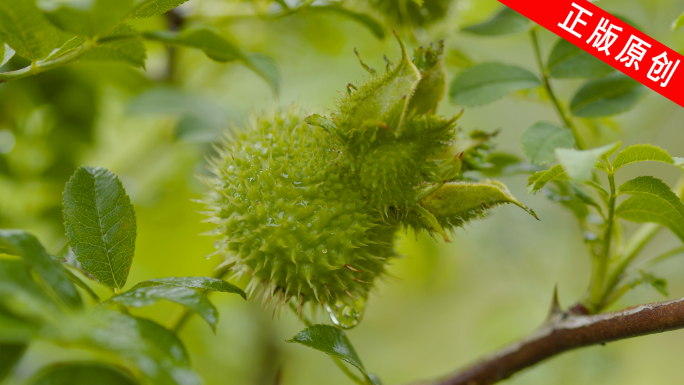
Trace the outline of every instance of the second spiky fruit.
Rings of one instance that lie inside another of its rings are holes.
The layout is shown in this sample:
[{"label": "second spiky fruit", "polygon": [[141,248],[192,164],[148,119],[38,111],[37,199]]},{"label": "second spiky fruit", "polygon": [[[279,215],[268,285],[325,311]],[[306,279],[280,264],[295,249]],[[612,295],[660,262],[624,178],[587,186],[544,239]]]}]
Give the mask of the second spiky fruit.
[{"label": "second spiky fruit", "polygon": [[235,273],[252,275],[247,291],[252,294],[260,287],[263,291],[263,300],[287,301],[293,297],[302,303],[310,301],[333,305],[339,302],[348,303],[367,296],[374,279],[384,271],[386,259],[394,255],[392,244],[395,228],[384,223],[369,209],[359,190],[348,188],[348,182],[339,170],[346,168],[346,161],[339,147],[321,130],[304,123],[306,115],[302,109],[294,107],[289,110],[278,110],[255,119],[249,128],[232,141],[226,143],[219,158],[214,160],[214,171],[217,177],[210,182],[214,191],[209,201],[211,221],[217,225],[215,232],[223,238],[222,247],[228,254],[227,262]]}]

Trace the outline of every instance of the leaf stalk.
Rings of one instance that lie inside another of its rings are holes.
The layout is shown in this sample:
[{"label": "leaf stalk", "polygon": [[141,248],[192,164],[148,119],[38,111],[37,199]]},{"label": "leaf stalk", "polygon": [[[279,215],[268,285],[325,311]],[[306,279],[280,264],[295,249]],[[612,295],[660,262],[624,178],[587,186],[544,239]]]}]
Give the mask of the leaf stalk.
[{"label": "leaf stalk", "polygon": [[572,131],[578,149],[582,150],[586,149],[586,145],[579,133],[578,130],[571,117],[569,117],[564,107],[557,98],[549,81],[548,74],[543,64],[537,34],[537,26],[530,28],[529,33],[540,74],[542,79],[542,83],[558,114],[564,125]]}]

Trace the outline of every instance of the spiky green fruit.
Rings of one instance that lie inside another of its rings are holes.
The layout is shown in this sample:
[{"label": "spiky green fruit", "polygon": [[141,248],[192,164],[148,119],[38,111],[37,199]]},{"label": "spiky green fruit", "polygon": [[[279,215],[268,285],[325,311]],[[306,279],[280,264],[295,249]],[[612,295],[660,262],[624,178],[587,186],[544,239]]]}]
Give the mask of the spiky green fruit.
[{"label": "spiky green fruit", "polygon": [[347,151],[350,157],[350,168],[357,178],[363,192],[368,198],[370,204],[384,212],[390,207],[401,210],[417,203],[419,199],[416,188],[422,184],[441,183],[446,172],[436,158],[442,153],[454,135],[454,120],[444,120],[431,115],[412,119],[398,135],[389,129],[378,126],[371,126],[354,132],[347,144]]},{"label": "spiky green fruit", "polygon": [[443,97],[447,88],[446,70],[444,62],[444,44],[441,40],[435,50],[431,44],[426,48],[420,47],[414,51],[414,63],[421,73],[421,77],[420,81],[417,85],[410,102],[409,109],[419,115],[430,112],[435,114],[439,102]]},{"label": "spiky green fruit", "polygon": [[347,97],[338,103],[339,111],[333,115],[333,120],[338,131],[343,139],[353,134],[354,131],[369,125],[379,125],[391,126],[394,132],[400,129],[406,114],[409,101],[421,78],[421,73],[408,56],[404,43],[397,37],[401,47],[402,56],[400,61],[395,64],[389,64],[385,74],[379,74],[374,70],[361,63],[370,72],[371,77],[354,92],[349,92]]},{"label": "spiky green fruit", "polygon": [[[443,59],[443,44],[425,49],[417,48],[411,61],[403,42],[397,36],[402,52],[400,61],[395,64],[389,63],[385,74],[381,75],[361,62],[372,75],[362,86],[349,88],[348,96],[339,102],[339,110],[328,119],[317,115],[310,117],[307,122],[325,128],[342,147],[355,181],[372,207],[403,225],[439,234],[448,241],[446,233],[474,219],[483,217],[486,210],[499,204],[518,202],[499,199],[501,194],[510,195],[505,189],[478,188],[465,190],[455,195],[450,193],[449,198],[457,200],[449,214],[434,212],[435,208],[423,203],[431,194],[450,188],[444,184],[457,179],[462,170],[482,168],[483,155],[489,148],[488,142],[492,135],[476,131],[467,136],[456,136],[455,122],[460,115],[449,119],[434,114],[446,88],[446,75]],[[474,208],[457,202],[479,202]]]},{"label": "spiky green fruit", "polygon": [[293,107],[288,110],[278,110],[255,119],[234,139],[226,140],[218,158],[213,161],[215,178],[209,181],[214,192],[209,199],[211,222],[217,225],[215,232],[223,237],[221,249],[228,254],[227,261],[235,275],[247,274],[252,276],[247,292],[251,295],[260,286],[263,291],[262,301],[289,301],[293,296],[301,304],[311,301],[332,306],[339,302],[351,304],[357,298],[366,298],[374,280],[383,273],[387,259],[394,255],[392,244],[395,228],[382,221],[377,213],[370,210],[359,189],[349,188],[349,180],[342,172],[348,165],[340,147],[323,130],[305,123],[306,114],[301,108]]},{"label": "spiky green fruit", "polygon": [[[461,166],[454,156],[450,161],[440,156],[448,149],[455,135],[455,125],[456,117],[449,119],[427,112],[434,111],[444,92],[444,87],[438,79],[444,80],[446,76],[441,58],[443,50],[442,44],[435,50],[417,49],[414,61],[410,59],[402,40],[398,39],[402,52],[401,60],[395,64],[389,64],[385,75],[368,68],[371,76],[367,81],[339,102],[339,109],[329,120],[317,115],[309,118],[308,122],[325,128],[337,139],[349,161],[349,168],[354,180],[372,207],[386,214],[390,208],[406,213],[410,207],[417,205],[421,192],[417,188],[424,184],[442,183],[454,176],[453,169]],[[429,90],[435,86],[442,91],[435,93]]]},{"label": "spiky green fruit", "polygon": [[347,318],[355,325],[355,315],[348,310],[364,302],[375,280],[384,273],[387,260],[394,256],[392,244],[394,234],[401,226],[441,234],[447,240],[446,232],[483,216],[486,210],[500,204],[511,203],[521,206],[502,184],[494,181],[472,182],[465,180],[462,170],[477,170],[489,148],[490,135],[478,133],[465,136],[457,134],[455,123],[459,116],[445,118],[434,113],[444,91],[446,77],[442,60],[443,46],[416,50],[413,61],[409,57],[402,41],[398,38],[402,51],[401,61],[390,65],[382,76],[361,62],[372,75],[363,85],[348,88],[348,96],[339,103],[339,110],[328,119],[319,115],[309,115],[301,109],[277,110],[254,119],[236,138],[225,141],[213,163],[215,178],[207,180],[214,193],[208,199],[210,221],[218,225],[214,232],[223,237],[219,252],[227,256],[225,264],[237,275],[252,276],[246,291],[252,295],[258,287],[263,291],[262,300],[284,303],[295,297],[301,307],[305,302],[318,303],[328,308],[335,319]]}]

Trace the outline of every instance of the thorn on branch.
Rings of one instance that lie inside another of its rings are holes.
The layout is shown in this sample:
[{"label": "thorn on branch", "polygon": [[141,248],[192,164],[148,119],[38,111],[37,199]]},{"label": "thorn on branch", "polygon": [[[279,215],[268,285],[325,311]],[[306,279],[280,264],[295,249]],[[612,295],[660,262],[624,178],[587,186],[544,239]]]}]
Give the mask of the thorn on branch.
[{"label": "thorn on branch", "polygon": [[[676,300],[646,304],[609,313],[586,315],[590,312],[584,305],[577,304],[561,317],[548,320],[539,328],[527,337],[499,351],[489,355],[478,362],[457,372],[453,375],[430,383],[432,385],[491,385],[508,378],[522,370],[554,356],[570,350],[595,345],[603,345],[607,343],[635,337],[675,330],[684,329],[684,298]],[[556,292],[552,304],[552,313],[559,307]]]},{"label": "thorn on branch", "polygon": [[558,315],[563,313],[561,307],[559,303],[558,294],[558,286],[557,283],[554,287],[552,302],[548,318],[547,319],[549,320],[553,318]]}]

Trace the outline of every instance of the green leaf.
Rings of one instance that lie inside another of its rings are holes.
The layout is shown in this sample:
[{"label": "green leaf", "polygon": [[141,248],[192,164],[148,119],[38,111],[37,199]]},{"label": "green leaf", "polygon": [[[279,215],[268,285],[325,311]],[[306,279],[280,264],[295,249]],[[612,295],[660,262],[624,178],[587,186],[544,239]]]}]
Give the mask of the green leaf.
[{"label": "green leaf", "polygon": [[0,67],[4,65],[14,56],[15,52],[16,51],[6,44],[1,43],[0,41]]},{"label": "green leaf", "polygon": [[96,348],[117,356],[129,365],[133,365],[142,376],[148,380],[143,383],[155,384],[184,385],[202,385],[202,380],[187,364],[187,353],[177,337],[172,337],[173,333],[151,321],[125,315],[115,311],[97,309],[92,313],[74,314],[60,323],[61,327],[51,330],[51,339],[62,344],[71,345],[87,346],[91,349]]},{"label": "green leaf", "polygon": [[212,303],[202,294],[193,289],[179,286],[163,285],[153,286],[139,287],[111,297],[107,302],[115,302],[132,307],[143,307],[150,306],[161,300],[167,300],[185,306],[199,314],[210,326],[215,333],[218,320],[218,312]]},{"label": "green leaf", "polygon": [[484,160],[490,167],[477,170],[485,176],[490,177],[505,175],[511,175],[519,173],[532,173],[539,170],[539,167],[531,165],[530,163],[524,161],[519,156],[503,152],[494,151],[488,154]]},{"label": "green leaf", "polygon": [[[22,318],[11,314],[0,306],[0,344],[28,344],[36,335],[40,325],[33,322],[33,320]],[[4,301],[0,301],[0,304],[5,305]],[[0,365],[4,361],[0,358]]]},{"label": "green leaf", "polygon": [[187,115],[191,115],[195,116],[203,121],[218,133],[220,133],[222,128],[225,128],[226,122],[233,120],[238,120],[238,113],[223,105],[215,103],[210,99],[172,87],[160,86],[156,87],[152,87],[140,93],[130,100],[126,113],[134,115],[147,115],[181,117]]},{"label": "green leaf", "polygon": [[458,105],[471,106],[476,106],[492,102],[510,93],[521,90],[539,87],[541,83],[537,76],[526,69],[516,66],[499,63],[485,63],[468,68],[461,72],[454,80],[451,84],[449,93],[451,102]]},{"label": "green leaf", "polygon": [[66,185],[63,200],[63,211],[66,230],[72,250],[83,267],[87,271],[103,284],[120,290],[125,284],[134,254],[136,234],[136,219],[134,209],[121,183],[115,175],[104,168],[80,167],[74,174]]},{"label": "green leaf", "polygon": [[134,67],[145,67],[146,53],[146,48],[140,36],[140,32],[129,24],[124,23],[117,26],[113,31],[102,37],[99,43],[88,52],[81,57],[80,60],[87,61],[117,61],[126,63]]},{"label": "green leaf", "polygon": [[69,270],[68,269],[64,269],[66,273],[67,276],[72,283],[78,286],[84,290],[95,302],[99,302],[100,300],[99,296],[93,291],[91,287],[84,282]]},{"label": "green leaf", "polygon": [[607,166],[603,163],[602,162],[598,162],[595,164],[595,168],[603,171],[607,173],[609,172],[609,170]]},{"label": "green leaf", "polygon": [[360,13],[337,5],[325,5],[323,6],[311,6],[306,9],[309,11],[329,11],[337,13],[361,24],[373,33],[373,35],[379,39],[385,39],[385,31],[382,25],[372,17],[364,13]]},{"label": "green leaf", "polygon": [[640,270],[639,272],[641,277],[633,279],[629,284],[630,288],[634,288],[640,285],[644,284],[650,286],[665,296],[668,296],[667,283],[665,279],[658,277],[651,273]]},{"label": "green leaf", "polygon": [[655,146],[647,144],[636,144],[638,145],[633,145],[626,148],[619,153],[617,155],[613,161],[613,168],[616,170],[626,165],[637,162],[648,161],[655,161],[673,164],[674,162],[672,158],[667,151]]},{"label": "green leaf", "polygon": [[379,377],[376,375],[372,373],[370,373],[369,372],[368,377],[372,383],[372,385],[382,385],[382,383]]},{"label": "green leaf", "polygon": [[74,37],[66,42],[57,50],[51,53],[44,61],[46,62],[54,60],[64,56],[70,53],[79,49],[82,49],[86,42],[86,39],[79,37]]},{"label": "green leaf", "polygon": [[26,0],[0,0],[0,39],[14,49],[17,54],[34,62],[42,59],[50,53],[58,44],[59,32],[45,17],[37,7],[34,1]]},{"label": "green leaf", "polygon": [[61,264],[52,258],[48,254],[38,240],[32,235],[21,230],[0,230],[0,252],[4,252],[8,254],[20,256],[26,260],[30,265],[64,303],[73,308],[77,308],[82,306],[81,298],[68,276],[68,274]]},{"label": "green leaf", "polygon": [[51,365],[43,369],[26,383],[32,385],[91,385],[95,384],[102,385],[134,385],[139,384],[131,376],[122,369],[117,367],[94,362],[65,362]]},{"label": "green leaf", "polygon": [[532,175],[528,178],[528,193],[536,193],[541,189],[548,183],[555,180],[569,180],[569,179],[565,171],[561,165],[555,165],[550,169],[545,171],[541,171],[536,173]]},{"label": "green leaf", "polygon": [[157,41],[172,45],[183,46],[200,49],[211,59],[220,62],[242,61],[245,65],[267,81],[274,91],[278,93],[280,78],[279,71],[277,65],[271,58],[266,55],[257,53],[246,53],[239,44],[224,36],[220,32],[214,28],[205,26],[197,26],[179,32],[163,31],[152,31],[143,33],[144,37],[150,40]]},{"label": "green leaf", "polygon": [[142,318],[134,317],[138,329],[147,342],[155,347],[169,356],[176,365],[190,366],[190,358],[186,349],[179,337],[173,332],[153,321]]},{"label": "green leaf", "polygon": [[671,28],[673,31],[679,28],[683,25],[684,25],[684,13],[682,13],[676,20],[675,19],[671,25]]},{"label": "green leaf", "polygon": [[591,180],[588,180],[583,183],[593,188],[598,192],[601,194],[605,201],[608,201],[609,199],[610,194],[606,188],[599,184]]},{"label": "green leaf", "polygon": [[[134,67],[144,67],[146,58],[146,49],[142,40],[139,36],[140,33],[135,28],[125,23],[118,26],[110,33],[105,36],[93,47],[78,59],[82,61],[114,61],[123,62]],[[82,49],[86,42],[85,38],[79,37],[75,37],[68,41],[58,50],[45,59],[47,61],[54,60],[78,49]]]},{"label": "green leaf", "polygon": [[260,53],[247,53],[246,63],[247,67],[253,71],[268,83],[274,93],[277,95],[280,89],[280,70],[277,64],[270,56]]},{"label": "green leaf", "polygon": [[164,31],[154,31],[144,32],[143,36],[148,39],[174,45],[183,46],[200,49],[210,58],[219,62],[227,62],[241,60],[246,62],[247,58],[246,54],[238,44],[221,35],[218,31],[213,28],[204,26],[200,26],[186,29],[180,32]]},{"label": "green leaf", "polygon": [[561,204],[573,212],[580,222],[584,222],[589,212],[588,208],[586,204],[577,193],[580,189],[575,189],[568,183],[564,183],[560,181],[555,181],[556,188],[548,188],[543,191],[546,198],[553,202]]},{"label": "green leaf", "polygon": [[211,291],[231,293],[238,294],[246,300],[246,295],[243,290],[223,280],[209,277],[168,277],[148,280],[139,283],[130,290],[134,290],[143,287],[147,287],[163,285],[177,286],[196,289],[203,289]]},{"label": "green leaf", "polygon": [[151,87],[132,98],[129,103],[127,109],[127,114],[140,115],[169,116],[177,119],[175,130],[176,138],[186,141],[212,143],[216,141],[226,127],[229,122],[239,120],[238,112],[228,106],[219,104],[212,100],[199,95],[187,92],[171,87]]},{"label": "green leaf", "polygon": [[136,0],[133,10],[130,17],[135,18],[146,18],[162,14],[186,2],[188,0]]},{"label": "green leaf", "polygon": [[547,62],[547,68],[550,77],[557,78],[596,78],[605,76],[615,71],[611,66],[594,57],[586,51],[560,37],[552,49]]},{"label": "green leaf", "polygon": [[[622,141],[617,141],[619,142],[615,142],[611,145],[614,147],[611,148],[600,156],[600,159],[607,163],[610,163],[609,158],[611,156],[619,150],[622,146]],[[597,162],[597,168],[600,168],[599,164],[602,162]],[[610,146],[610,145],[605,145],[607,146],[605,147]]]},{"label": "green leaf", "polygon": [[616,147],[616,144],[609,144],[604,146],[587,150],[563,149],[555,149],[557,159],[566,172],[568,177],[572,180],[583,182],[591,178],[592,172],[598,161],[600,159]]},{"label": "green leaf", "polygon": [[646,87],[641,84],[637,81],[621,73],[616,73],[606,77],[589,81],[582,86],[573,97],[570,107],[572,114],[579,117],[601,117],[614,115],[625,112],[634,107],[637,103],[646,93]]},{"label": "green leaf", "polygon": [[470,57],[460,50],[456,48],[450,48],[447,53],[445,63],[450,66],[464,69],[473,66],[474,64]]},{"label": "green leaf", "polygon": [[94,47],[80,58],[80,60],[87,61],[113,61],[122,62],[137,68],[145,68],[146,54],[146,48],[141,38],[137,36],[140,33],[133,27],[125,23],[116,27],[116,29],[105,36],[106,40],[102,40]]},{"label": "green leaf", "polygon": [[355,350],[344,332],[339,329],[329,325],[318,324],[303,330],[286,342],[297,343],[318,350],[338,359],[342,360],[356,367],[367,377],[368,375]]},{"label": "green leaf", "polygon": [[38,284],[32,277],[28,265],[21,260],[14,260],[0,259],[0,310],[4,309],[10,313],[23,318],[25,317],[41,319],[42,318],[50,318],[51,314],[55,314],[59,312],[59,307]]},{"label": "green leaf", "polygon": [[490,19],[481,23],[463,28],[463,31],[483,36],[499,36],[525,32],[529,30],[530,26],[530,21],[525,17],[508,7],[504,6]]},{"label": "green leaf", "polygon": [[21,343],[15,344],[2,343],[0,346],[0,383],[9,375],[16,364],[23,356],[28,346],[29,345]]},{"label": "green leaf", "polygon": [[669,295],[667,288],[667,281],[663,278],[657,277],[651,273],[641,272],[643,277],[644,282],[665,296]]},{"label": "green leaf", "polygon": [[[219,140],[220,136],[223,131],[223,127],[218,128],[211,123],[211,122],[196,114],[190,114],[186,115],[182,115],[178,120],[175,129],[175,137],[180,140],[191,143],[214,143]],[[222,126],[225,125],[226,121],[222,122]]]},{"label": "green leaf", "polygon": [[572,148],[575,143],[574,137],[571,130],[559,127],[553,124],[545,122],[538,122],[526,129],[522,134],[520,141],[522,153],[534,164],[539,165],[547,164],[554,161],[556,157],[554,151],[557,148]]},{"label": "green leaf", "polygon": [[641,176],[625,183],[619,187],[618,194],[628,194],[632,196],[620,204],[617,208],[615,212],[618,216],[631,221],[639,223],[649,222],[658,223],[667,227],[684,242],[684,204],[670,188],[667,184],[656,178],[649,176]]},{"label": "green leaf", "polygon": [[67,243],[58,254],[53,256],[57,260],[65,265],[78,271],[86,277],[94,280],[94,277],[87,272],[78,261],[76,256],[68,243]]},{"label": "green leaf", "polygon": [[[594,206],[602,215],[602,208],[594,198],[585,191],[582,187],[577,184],[573,182],[569,182],[570,189],[569,189],[573,196],[580,200],[583,203],[589,206]],[[589,185],[591,184],[586,184]]]},{"label": "green leaf", "polygon": [[115,25],[123,20],[129,12],[134,0],[38,0],[38,6],[52,23],[63,31],[70,32],[80,36],[95,37],[107,31]]}]

